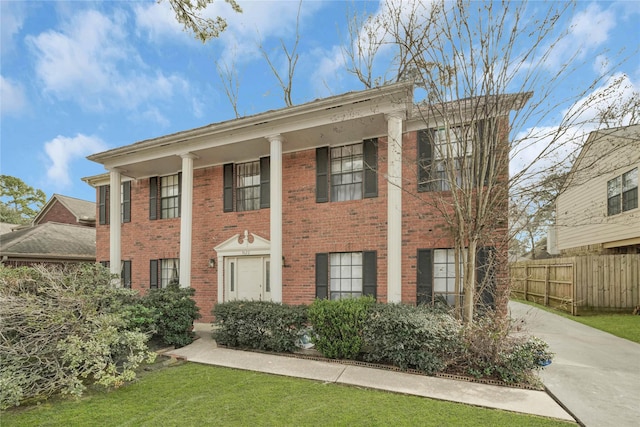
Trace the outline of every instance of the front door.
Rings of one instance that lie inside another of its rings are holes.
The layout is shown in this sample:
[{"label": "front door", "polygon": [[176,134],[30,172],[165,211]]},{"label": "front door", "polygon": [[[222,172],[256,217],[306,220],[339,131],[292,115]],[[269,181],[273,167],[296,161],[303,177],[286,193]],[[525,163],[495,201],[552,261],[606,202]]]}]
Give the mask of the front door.
[{"label": "front door", "polygon": [[269,257],[261,256],[247,256],[243,257],[237,257],[225,258],[226,293],[225,300],[270,300]]}]

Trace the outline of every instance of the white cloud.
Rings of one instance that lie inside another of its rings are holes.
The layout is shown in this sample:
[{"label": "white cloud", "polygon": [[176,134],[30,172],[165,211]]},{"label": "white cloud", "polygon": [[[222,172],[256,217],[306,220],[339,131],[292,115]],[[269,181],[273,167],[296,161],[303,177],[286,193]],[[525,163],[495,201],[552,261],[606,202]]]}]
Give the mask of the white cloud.
[{"label": "white cloud", "polygon": [[[576,12],[571,18],[568,24],[567,33],[554,43],[542,51],[549,50],[548,55],[545,61],[545,66],[550,69],[557,69],[570,60],[574,61],[584,59],[593,51],[604,44],[609,40],[611,32],[615,27],[616,23],[616,16],[612,9],[603,10],[599,4],[594,2],[590,4],[585,8]],[[599,56],[595,66],[602,65]],[[563,6],[559,3],[561,9]]]},{"label": "white cloud", "polygon": [[132,45],[131,36],[126,30],[126,15],[120,11],[115,11],[110,17],[95,10],[85,10],[77,13],[59,30],[51,30],[27,39],[36,58],[36,73],[46,93],[60,100],[69,100],[79,103],[85,110],[100,111],[108,109],[131,111],[142,107],[145,103],[155,100],[165,100],[173,96],[177,90],[188,91],[189,83],[177,75],[167,75],[160,71],[151,71],[141,58],[136,48]]},{"label": "white cloud", "polygon": [[21,113],[27,107],[27,99],[25,95],[23,86],[19,83],[7,78],[0,76],[0,111],[1,115],[15,115]]},{"label": "white cloud", "polygon": [[[521,181],[527,181],[541,172],[557,166],[570,166],[590,132],[607,127],[625,126],[629,124],[631,113],[619,111],[619,107],[627,102],[640,91],[640,83],[632,81],[629,77],[623,74],[619,74],[611,77],[600,86],[577,101],[562,113],[564,120],[563,124],[536,127],[523,130],[515,136],[515,146],[511,153],[510,171],[512,176],[528,167],[528,172],[523,175]],[[615,117],[609,119],[603,122],[602,114],[606,112],[613,112]]]},{"label": "white cloud", "polygon": [[165,42],[169,40],[185,42],[189,40],[194,40],[194,38],[184,31],[181,25],[177,21],[174,14],[167,1],[163,2],[156,2],[152,3],[136,4],[133,9],[135,17],[136,27],[139,33],[146,33],[149,39],[157,44]]},{"label": "white cloud", "polygon": [[16,2],[0,1],[0,38],[2,41],[0,44],[0,51],[3,55],[14,48],[14,37],[22,28],[24,20],[24,15],[20,3]]},{"label": "white cloud", "polygon": [[74,161],[85,157],[90,154],[106,150],[106,144],[99,138],[92,136],[87,136],[82,134],[78,134],[74,137],[58,136],[52,140],[44,143],[44,150],[48,159],[47,178],[52,181],[55,187],[62,188],[69,186],[71,182],[69,169]]}]

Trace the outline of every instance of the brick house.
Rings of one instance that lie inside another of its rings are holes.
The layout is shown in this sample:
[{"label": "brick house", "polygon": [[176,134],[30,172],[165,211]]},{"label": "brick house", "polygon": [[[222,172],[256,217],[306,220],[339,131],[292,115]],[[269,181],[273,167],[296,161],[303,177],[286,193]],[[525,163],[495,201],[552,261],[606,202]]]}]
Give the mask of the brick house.
[{"label": "brick house", "polygon": [[83,262],[95,262],[96,242],[96,203],[58,194],[54,194],[36,216],[31,224],[13,227],[11,232],[0,235],[0,257],[2,264],[10,266],[25,266],[44,263],[51,264],[57,264]]},{"label": "brick house", "polygon": [[[425,117],[413,103],[413,85],[407,82],[350,93],[150,139],[89,156],[90,160],[103,164],[109,173],[83,179],[97,190],[97,261],[109,261],[114,274],[122,273],[123,285],[142,290],[164,286],[172,280],[193,288],[205,322],[211,320],[210,312],[215,303],[233,299],[265,299],[292,304],[309,303],[316,297],[333,299],[366,294],[374,295],[378,301],[416,303],[430,301],[439,296],[451,298],[453,273],[452,238],[440,211],[428,200],[446,197],[448,187],[443,177],[437,177],[437,160],[433,145],[439,126],[439,117]],[[528,98],[511,94],[511,107],[493,113],[507,124],[509,109],[518,108]],[[506,221],[500,220],[491,232],[493,242],[506,242]],[[506,256],[506,245],[497,249]]]}]

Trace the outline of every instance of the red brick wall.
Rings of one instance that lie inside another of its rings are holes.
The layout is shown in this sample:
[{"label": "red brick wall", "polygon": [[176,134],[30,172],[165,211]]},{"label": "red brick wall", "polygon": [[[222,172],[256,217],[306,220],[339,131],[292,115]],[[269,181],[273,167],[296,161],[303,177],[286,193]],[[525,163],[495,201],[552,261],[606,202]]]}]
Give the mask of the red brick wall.
[{"label": "red brick wall", "polygon": [[78,224],[76,217],[63,205],[56,199],[44,215],[40,218],[39,224],[43,224],[49,222],[54,222],[70,224]]},{"label": "red brick wall", "polygon": [[[283,272],[283,302],[291,304],[311,303],[315,296],[315,254],[327,252],[377,251],[377,293],[379,301],[387,301],[387,183],[384,177],[387,170],[387,139],[380,137],[378,153],[378,197],[354,201],[315,203],[315,149],[283,154],[283,252],[286,262]],[[217,299],[217,268],[208,267],[208,259],[218,257],[213,248],[237,233],[249,232],[270,240],[269,209],[244,212],[223,212],[222,200],[223,184],[223,166],[216,166],[194,170],[192,267],[191,284],[196,290],[195,298],[205,322],[212,320],[210,313]],[[403,179],[402,294],[402,302],[416,303],[416,257],[418,248],[453,248],[446,223],[435,202],[442,199],[442,193],[417,193],[416,132],[403,135]],[[149,179],[131,182],[131,222],[122,225],[122,259],[132,261],[132,288],[144,291],[149,288],[149,259],[179,258],[180,218],[149,220]],[[97,261],[109,260],[109,226],[97,225]]]}]

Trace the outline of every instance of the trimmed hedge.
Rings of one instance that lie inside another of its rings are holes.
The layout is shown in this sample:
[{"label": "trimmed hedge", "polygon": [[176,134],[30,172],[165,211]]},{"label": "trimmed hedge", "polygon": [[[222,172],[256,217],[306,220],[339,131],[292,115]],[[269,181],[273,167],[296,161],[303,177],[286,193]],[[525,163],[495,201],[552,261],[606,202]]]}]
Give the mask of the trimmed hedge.
[{"label": "trimmed hedge", "polygon": [[144,327],[153,327],[154,337],[161,339],[164,344],[180,347],[187,345],[193,342],[195,335],[193,331],[193,322],[200,318],[199,309],[192,297],[195,293],[194,288],[182,288],[177,284],[169,284],[165,288],[153,289],[140,299],[143,307],[133,306],[129,312],[131,321]]},{"label": "trimmed hedge", "polygon": [[363,343],[363,330],[369,316],[369,311],[375,304],[375,300],[371,297],[352,298],[334,301],[322,299],[316,299],[309,308],[309,319],[315,333],[313,341],[318,351],[328,358],[334,358],[355,359],[361,351]]},{"label": "trimmed hedge", "polygon": [[439,310],[432,309],[427,306],[413,306],[393,304],[378,304],[373,308],[364,328],[365,349],[364,360],[368,361],[395,365],[403,369],[416,369],[429,374],[442,371],[456,360],[456,355],[462,354],[463,346],[461,335],[461,324],[451,316]]},{"label": "trimmed hedge", "polygon": [[300,333],[307,323],[307,315],[306,306],[290,306],[267,301],[232,301],[224,303],[217,304],[211,312],[215,316],[213,336],[217,343],[228,346],[278,352],[294,352]]},{"label": "trimmed hedge", "polygon": [[473,376],[496,378],[508,383],[522,383],[537,384],[534,372],[549,363],[552,357],[546,343],[534,337],[525,337],[511,334],[509,319],[501,318],[491,311],[470,325],[463,325],[448,312],[440,307],[379,304],[369,297],[333,301],[317,299],[309,306],[291,306],[265,301],[234,301],[216,305],[212,312],[215,316],[213,337],[220,345],[277,352],[295,352],[303,334],[311,333],[315,348],[326,358],[354,359],[397,366],[402,369],[414,369],[430,374],[441,372],[465,373]]}]

